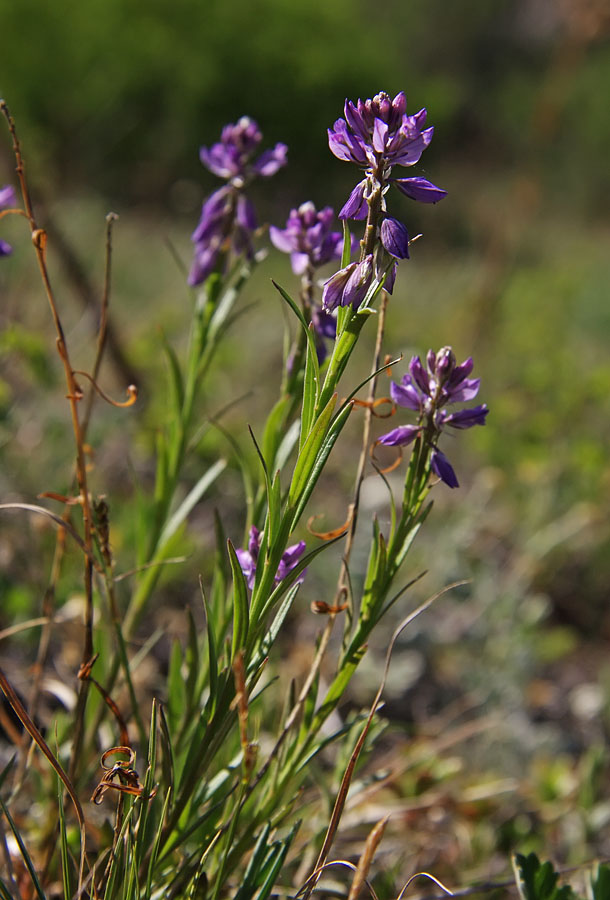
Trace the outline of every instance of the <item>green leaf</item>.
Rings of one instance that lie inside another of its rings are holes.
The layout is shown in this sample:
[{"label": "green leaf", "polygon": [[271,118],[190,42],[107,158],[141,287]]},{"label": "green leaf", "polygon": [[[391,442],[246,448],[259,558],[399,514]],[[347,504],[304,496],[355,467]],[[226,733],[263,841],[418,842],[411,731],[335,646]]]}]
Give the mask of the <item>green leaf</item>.
[{"label": "green leaf", "polygon": [[186,698],[189,710],[197,706],[199,698],[197,691],[201,667],[199,653],[199,646],[197,629],[191,609],[187,606],[186,613],[188,628],[188,638],[186,652],[186,665],[187,669],[186,692]]},{"label": "green leaf", "polygon": [[[308,501],[333,447],[352,410],[351,403],[338,413],[327,432],[323,437],[323,441],[307,475],[306,481],[298,497],[298,501],[292,517],[290,531],[294,530]],[[317,424],[311,432],[314,436]]]},{"label": "green leaf", "polygon": [[559,874],[555,871],[551,862],[541,863],[536,854],[532,852],[527,857],[517,853],[513,859],[513,866],[517,884],[522,900],[575,900],[576,896],[569,885],[558,887]]},{"label": "green leaf", "polygon": [[317,350],[315,342],[315,336],[312,329],[310,328],[297,304],[279,284],[272,280],[272,282],[282,297],[290,307],[297,317],[307,337],[308,355],[308,362],[311,358],[311,366],[312,366],[316,384],[320,384],[319,367],[317,357]]},{"label": "green leaf", "polygon": [[323,723],[334,710],[339,702],[353,674],[366,651],[366,647],[363,647],[349,654],[349,655],[342,664],[341,668],[333,680],[327,691],[323,701],[318,708],[312,721],[312,725],[310,731],[312,735],[316,733]]},{"label": "green leaf", "polygon": [[299,438],[300,432],[300,421],[294,421],[287,430],[279,447],[276,458],[277,469],[282,470],[296,443]]},{"label": "green leaf", "polygon": [[[0,900],[15,900],[16,894],[10,892],[7,886],[2,878],[0,876]],[[17,885],[15,883],[15,889],[17,889]]]},{"label": "green leaf", "polygon": [[171,736],[163,705],[159,705],[159,718],[160,732],[162,743],[162,770],[163,782],[169,785],[170,790],[173,792],[175,783],[175,765],[173,747]]},{"label": "green leaf", "polygon": [[294,506],[298,503],[312,475],[320,449],[327,435],[338,396],[334,394],[320,414],[312,428],[299,454],[295,467],[289,491],[289,503]]},{"label": "green leaf", "polygon": [[62,785],[61,781],[58,777],[58,801],[60,832],[60,847],[62,870],[62,881],[64,896],[65,900],[71,900],[73,893],[73,888],[71,878],[71,862],[68,844],[66,827]]},{"label": "green leaf", "polygon": [[160,548],[171,538],[193,509],[211,485],[226,467],[226,460],[220,459],[204,473],[189,492],[178,508],[165,525],[162,532],[159,543]]},{"label": "green leaf", "polygon": [[[214,628],[214,624],[210,616],[210,612],[206,596],[201,579],[200,580],[200,586],[205,613],[208,655],[208,678],[209,700],[209,719],[213,717],[216,706],[217,693],[218,689],[218,655]],[[199,690],[203,691],[203,684]]]},{"label": "green leaf", "polygon": [[186,695],[185,684],[182,672],[183,656],[183,652],[179,639],[174,639],[171,650],[170,657],[168,680],[168,716],[171,729],[175,732],[179,731],[180,724],[183,718],[186,702]]},{"label": "green leaf", "polygon": [[351,237],[348,220],[343,218],[343,242],[341,262],[341,268],[345,268],[351,260]]},{"label": "green leaf", "polygon": [[610,900],[610,867],[605,864],[599,864],[591,879],[591,891],[593,900]]},{"label": "green leaf", "polygon": [[280,527],[281,511],[281,488],[278,470],[272,482],[266,462],[250,426],[249,431],[260,460],[264,475],[267,500],[267,515],[264,533],[260,549],[260,557],[265,556],[267,547],[273,547]]},{"label": "green leaf", "polygon": [[249,664],[249,671],[253,671],[259,667],[267,656],[291,607],[300,586],[300,584],[291,587],[283,601],[270,626],[266,628],[266,615],[281,595],[278,591],[279,586],[273,592],[263,608],[258,620],[264,630],[264,635],[257,650]]},{"label": "green leaf", "polygon": [[233,579],[233,632],[231,658],[234,659],[238,651],[244,647],[246,642],[249,624],[248,601],[248,588],[232,542],[228,539],[227,543]]},{"label": "green leaf", "polygon": [[[275,605],[286,591],[294,586],[298,589],[299,585],[294,585],[295,581],[306,567],[321,553],[345,536],[342,534],[332,540],[325,542],[302,557],[299,562],[275,588],[268,598],[263,607],[259,618],[263,623],[267,614]],[[295,597],[291,596],[291,603]]]},{"label": "green leaf", "polygon": [[253,896],[260,882],[257,881],[257,877],[264,863],[268,857],[269,849],[267,842],[271,829],[270,823],[266,823],[259,836],[243,876],[242,883],[239,889],[235,895],[234,900],[250,900]]},{"label": "green leaf", "polygon": [[266,420],[262,441],[262,454],[268,468],[273,470],[276,466],[276,460],[278,453],[278,449],[284,436],[285,420],[292,404],[292,398],[286,394],[276,402]]},{"label": "green leaf", "polygon": [[150,832],[154,825],[154,818],[151,813],[154,801],[152,797],[155,781],[157,751],[158,717],[159,703],[157,699],[153,697],[147,754],[147,768],[144,779],[142,795],[138,802],[140,810],[134,850],[134,856],[139,866],[150,845],[151,836]]},{"label": "green leaf", "polygon": [[178,358],[173,348],[168,341],[164,332],[160,328],[160,333],[162,344],[168,363],[169,369],[171,394],[176,412],[179,415],[182,409],[184,401],[184,387],[182,375]]},{"label": "green leaf", "polygon": [[171,794],[173,789],[170,787],[167,791],[161,815],[159,819],[158,825],[149,861],[147,875],[145,892],[143,900],[150,900],[152,892],[153,882],[155,867],[159,852],[164,825],[169,808]]},{"label": "green leaf", "polygon": [[6,806],[0,797],[0,805],[8,822],[16,841],[23,860],[39,900],[46,900],[42,887],[39,880],[33,863],[26,848],[20,833],[17,828]]},{"label": "green leaf", "polygon": [[317,401],[317,410],[323,408],[337,388],[338,383],[356,344],[363,326],[369,317],[376,312],[370,308],[354,312],[351,306],[346,308],[351,312],[341,331],[337,336],[328,365],[324,382]]},{"label": "green leaf", "polygon": [[308,347],[308,351],[306,356],[305,369],[303,384],[303,392],[300,429],[299,450],[301,450],[309,435],[312,426],[319,389],[319,367],[317,363],[317,355],[314,364],[313,357]]},{"label": "green leaf", "polygon": [[276,879],[286,858],[288,851],[301,823],[297,822],[283,841],[274,842],[275,853],[273,858],[267,862],[268,872],[257,896],[256,900],[267,900],[275,884]]}]

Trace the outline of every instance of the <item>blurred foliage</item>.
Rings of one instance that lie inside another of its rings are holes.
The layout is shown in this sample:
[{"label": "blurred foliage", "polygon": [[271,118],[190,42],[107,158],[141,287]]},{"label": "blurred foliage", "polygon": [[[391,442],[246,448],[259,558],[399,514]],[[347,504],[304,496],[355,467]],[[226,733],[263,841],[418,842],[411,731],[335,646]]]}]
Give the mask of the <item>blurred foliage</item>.
[{"label": "blurred foliage", "polygon": [[[116,558],[137,539],[118,502],[151,476],[154,412],[166,402],[155,321],[174,339],[190,316],[184,279],[163,245],[168,238],[185,261],[199,201],[214,183],[197,161],[197,147],[216,141],[223,124],[247,113],[259,121],[267,143],[288,142],[290,160],[264,213],[278,224],[291,205],[307,199],[341,205],[355,176],[328,153],[324,130],[341,114],[342,98],[406,89],[411,112],[425,104],[437,134],[423,161],[426,175],[451,192],[437,209],[409,209],[409,228],[426,232],[401,274],[389,312],[387,352],[407,355],[452,342],[460,359],[472,353],[491,414],[487,425],[454,450],[462,489],[439,497],[429,532],[416,547],[414,571],[432,570],[414,592],[421,599],[454,579],[471,576],[474,584],[451,595],[410,637],[388,697],[388,711],[410,740],[395,745],[391,763],[408,758],[386,789],[402,814],[386,871],[404,866],[405,833],[415,861],[453,879],[500,872],[507,851],[553,852],[562,863],[610,853],[607,742],[610,731],[610,678],[604,644],[610,634],[607,586],[610,580],[609,474],[610,406],[608,259],[610,21],[604,0],[471,0],[453,5],[440,0],[365,0],[152,1],[110,0],[40,2],[0,0],[3,42],[0,90],[17,119],[32,180],[49,199],[48,211],[101,284],[102,219],[107,208],[144,207],[123,215],[116,232],[112,315],[141,379],[140,405],[117,424],[100,404],[91,436],[113,513]],[[42,336],[48,322],[21,222],[2,220],[3,235],[15,246],[15,256],[2,262],[0,429],[3,498],[33,496],[42,489],[67,490],[65,410],[52,391],[58,364]],[[227,420],[259,427],[268,383],[277,383],[282,326],[269,275],[292,287],[287,263],[276,255],[262,265],[247,299],[256,305],[234,328],[216,363],[201,413],[202,425],[233,400]],[[19,614],[37,615],[52,547],[51,530],[31,523],[2,530],[4,628]],[[207,566],[212,522],[199,510],[185,543],[190,563],[163,576],[155,625],[180,632],[171,610],[197,594],[196,574]],[[243,524],[241,487],[235,471],[227,473],[220,495],[237,539]],[[93,315],[75,303],[66,307],[70,333],[81,338],[83,359],[94,342]],[[345,486],[339,446],[322,510],[342,522],[338,485]],[[497,719],[450,754],[445,748],[452,735],[492,711]],[[227,448],[220,431],[210,427],[198,452],[202,465]],[[384,648],[373,646],[357,702],[366,702]],[[325,573],[311,568],[311,596],[329,591]],[[8,141],[0,143],[2,183],[9,179],[12,163]],[[313,642],[316,626],[304,614],[292,629]],[[66,577],[60,600],[73,600],[77,581]],[[125,386],[107,362],[104,375],[118,391]],[[31,558],[43,559],[38,585],[32,585]],[[79,293],[59,270],[67,295]],[[299,668],[297,651],[285,666]]]},{"label": "blurred foliage", "polygon": [[[257,119],[269,141],[284,140],[289,146],[292,165],[283,182],[298,203],[301,183],[316,180],[314,202],[327,197],[331,180],[348,179],[324,150],[324,129],[337,118],[342,97],[368,96],[382,88],[391,92],[406,88],[412,111],[425,104],[438,134],[425,162],[432,168],[438,158],[504,167],[537,159],[557,194],[565,192],[603,213],[602,197],[610,186],[606,161],[610,130],[604,99],[610,87],[610,57],[607,52],[608,22],[603,3],[592,0],[474,0],[452,5],[439,0],[380,0],[373,9],[363,0],[263,0],[259,2],[207,0],[152,0],[144,5],[131,0],[93,0],[85,5],[74,0],[42,5],[34,0],[0,0],[3,40],[2,93],[20,122],[38,173],[45,171],[48,190],[95,190],[112,199],[181,205],[185,196],[179,180],[200,179],[197,146],[215,140],[222,125],[245,113]],[[586,169],[587,179],[573,177]]]}]

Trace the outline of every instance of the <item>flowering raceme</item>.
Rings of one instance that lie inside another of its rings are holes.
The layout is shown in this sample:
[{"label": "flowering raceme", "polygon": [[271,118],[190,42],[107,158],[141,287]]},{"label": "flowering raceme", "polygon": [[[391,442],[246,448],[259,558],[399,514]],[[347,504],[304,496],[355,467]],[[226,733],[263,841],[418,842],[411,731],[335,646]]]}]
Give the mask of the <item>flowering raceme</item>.
[{"label": "flowering raceme", "polygon": [[422,434],[426,444],[430,449],[430,463],[432,471],[451,488],[460,486],[454,471],[445,455],[438,449],[437,441],[445,426],[460,430],[467,429],[475,425],[484,425],[489,411],[487,405],[483,404],[449,413],[443,408],[451,404],[470,401],[477,396],[481,380],[468,378],[473,368],[473,361],[470,357],[458,366],[451,347],[444,347],[437,353],[428,350],[425,368],[418,356],[414,356],[409,363],[409,372],[403,376],[400,384],[392,383],[390,393],[394,403],[418,413],[418,424],[400,426],[380,437],[377,442],[387,446],[406,446]]},{"label": "flowering raceme", "polygon": [[334,211],[329,205],[318,212],[313,202],[306,202],[291,211],[284,230],[271,225],[269,232],[271,240],[280,251],[290,254],[292,268],[295,275],[303,275],[308,268],[315,269],[341,256],[343,238],[340,232],[330,230],[334,219]]},{"label": "flowering raceme", "polygon": [[192,236],[195,246],[194,257],[188,279],[190,286],[200,285],[216,269],[223,266],[231,249],[236,255],[245,254],[250,260],[253,256],[252,234],[257,226],[256,214],[253,205],[243,192],[248,184],[257,177],[270,177],[286,164],[287,146],[279,142],[273,149],[265,150],[257,159],[253,158],[262,139],[262,135],[255,121],[247,117],[241,117],[237,123],[223,127],[220,141],[209,148],[200,148],[200,161],[215,175],[226,180],[227,184],[213,192],[203,204],[200,221]]},{"label": "flowering raceme", "polygon": [[[345,118],[338,119],[328,133],[330,151],[340,160],[352,162],[365,169],[365,178],[356,185],[339,214],[339,218],[361,220],[367,218],[376,230],[381,246],[374,253],[375,273],[378,280],[385,277],[384,288],[392,293],[398,259],[409,258],[409,234],[405,225],[387,213],[385,196],[390,185],[395,185],[403,194],[419,202],[436,203],[448,193],[421,176],[405,178],[390,177],[393,166],[411,166],[418,162],[433,136],[433,127],[425,128],[427,113],[424,108],[411,117],[406,114],[406,98],[404,92],[399,92],[393,100],[383,91],[371,99],[355,103],[346,100],[344,108]],[[340,300],[336,299],[336,290],[332,290],[325,301],[328,308],[335,308],[331,305],[355,303],[359,293],[342,292]],[[361,281],[363,272],[355,277]]]},{"label": "flowering raceme", "polygon": [[[0,188],[0,209],[6,208],[10,208],[16,205],[16,197],[14,189],[11,185],[6,185]],[[7,256],[12,253],[12,247],[4,240],[0,239],[0,257]]]},{"label": "flowering raceme", "polygon": [[[251,526],[250,530],[247,550],[239,548],[235,551],[241,568],[249,588],[253,589],[256,573],[256,568],[262,539],[262,535],[258,528]],[[298,564],[306,546],[305,541],[301,541],[296,544],[289,546],[282,556],[274,580],[276,585],[283,580]],[[302,582],[306,570],[300,573],[297,583]]]},{"label": "flowering raceme", "polygon": [[[290,254],[292,269],[295,275],[302,276],[302,298],[305,306],[309,309],[316,336],[319,362],[326,357],[325,339],[335,340],[337,322],[330,312],[333,307],[326,305],[322,307],[313,301],[313,282],[315,270],[333,260],[340,258],[342,253],[343,237],[340,232],[331,230],[335,212],[328,206],[318,211],[312,202],[306,202],[291,211],[284,230],[271,225],[269,232],[272,243],[281,251]],[[355,237],[352,241],[352,251],[358,245]]]}]

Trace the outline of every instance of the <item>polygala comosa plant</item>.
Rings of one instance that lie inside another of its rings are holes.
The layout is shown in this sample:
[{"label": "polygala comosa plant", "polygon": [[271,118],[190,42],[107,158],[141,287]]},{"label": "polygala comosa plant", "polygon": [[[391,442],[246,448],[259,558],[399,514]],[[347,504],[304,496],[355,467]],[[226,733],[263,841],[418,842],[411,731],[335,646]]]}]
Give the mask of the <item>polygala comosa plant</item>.
[{"label": "polygala comosa plant", "polygon": [[[447,435],[486,424],[487,405],[469,405],[481,388],[470,358],[459,364],[450,345],[411,359],[406,375],[391,384],[389,397],[379,398],[380,377],[405,368],[385,355],[386,312],[398,278],[407,278],[412,239],[400,208],[403,198],[435,204],[447,193],[420,175],[403,177],[402,170],[416,166],[434,136],[424,108],[409,115],[405,93],[345,103],[343,116],[327,132],[333,156],[357,168],[357,182],[336,220],[330,205],[319,209],[306,197],[268,232],[272,246],[291,257],[292,283],[274,283],[266,302],[286,309],[286,335],[265,423],[233,430],[203,417],[210,370],[218,378],[216,351],[242,313],[250,277],[261,260],[264,235],[248,191],[253,181],[268,182],[288,163],[288,148],[281,142],[267,149],[257,123],[245,115],[223,129],[219,141],[200,148],[201,164],[222,182],[205,200],[192,239],[190,336],[184,352],[161,335],[157,340],[167,363],[170,400],[156,408],[154,466],[119,498],[111,485],[103,493],[89,442],[100,437],[89,428],[101,399],[116,406],[117,429],[125,417],[137,415],[136,387],[129,385],[127,401],[111,401],[99,381],[109,325],[114,214],[107,217],[106,272],[95,353],[87,370],[75,369],[50,256],[55,248],[30,192],[15,122],[2,102],[15,159],[15,183],[0,188],[0,212],[23,220],[42,278],[63,375],[75,451],[64,464],[65,485],[39,485],[43,498],[2,504],[2,515],[43,516],[56,530],[55,554],[48,562],[50,572],[36,665],[42,670],[53,666],[49,648],[61,642],[65,583],[77,579],[83,614],[79,662],[72,674],[73,705],[46,720],[39,708],[40,681],[24,700],[10,672],[0,674],[16,746],[0,776],[2,805],[0,897],[125,899],[307,897],[324,882],[356,766],[381,729],[378,711],[385,675],[367,713],[346,712],[343,702],[372,635],[392,606],[405,610],[388,646],[385,673],[396,638],[434,598],[417,607],[407,592],[419,573],[408,570],[408,553],[431,508],[431,493],[459,486],[446,452]],[[193,586],[199,609],[183,609],[186,637],[162,658],[153,622],[161,598],[171,594],[192,511],[206,506],[215,525],[215,551],[201,546],[200,583]],[[341,468],[352,480],[345,525],[322,534],[307,526],[313,496],[319,511],[326,499],[321,480],[349,419],[357,420],[360,438],[340,444]],[[286,680],[282,656],[293,632],[287,625],[304,606],[319,614],[320,631],[308,649],[308,666]],[[351,897],[365,881],[385,828],[385,819],[371,833],[359,865],[347,864],[342,873],[353,881]],[[364,330],[377,328],[369,376],[356,377],[352,356]],[[377,479],[384,498],[377,514],[359,524],[364,474]],[[238,472],[243,483],[241,512],[222,504],[224,479]],[[375,438],[375,418],[381,401],[398,418],[396,427]],[[366,566],[353,551],[357,529],[370,540]],[[162,687],[150,689],[143,674],[147,666],[166,673]],[[23,252],[15,246],[0,240],[0,257]],[[117,521],[132,540],[115,541]],[[383,470],[377,454],[399,457]],[[321,577],[320,559],[332,560]]]}]

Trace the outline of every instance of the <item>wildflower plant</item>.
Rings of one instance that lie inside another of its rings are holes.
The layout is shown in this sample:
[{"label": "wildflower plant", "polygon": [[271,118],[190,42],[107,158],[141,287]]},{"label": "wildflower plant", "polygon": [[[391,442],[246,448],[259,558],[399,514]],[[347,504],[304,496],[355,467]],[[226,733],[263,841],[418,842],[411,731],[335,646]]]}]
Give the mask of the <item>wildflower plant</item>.
[{"label": "wildflower plant", "polygon": [[[333,210],[306,202],[290,213],[285,228],[271,228],[271,242],[290,255],[293,271],[300,281],[297,301],[284,286],[275,285],[293,318],[298,334],[288,347],[276,399],[262,428],[227,436],[227,457],[210,464],[189,487],[184,481],[184,463],[206,436],[200,420],[206,377],[257,259],[252,240],[257,221],[245,189],[254,178],[268,178],[287,162],[285,144],[259,153],[262,136],[255,122],[245,116],[223,130],[220,142],[201,150],[201,163],[226,182],[203,203],[188,282],[193,290],[191,334],[184,360],[163,337],[172,401],[158,429],[154,486],[142,487],[134,513],[141,539],[135,560],[123,560],[132,576],[119,580],[112,542],[113,506],[91,492],[84,452],[92,406],[83,407],[84,384],[107,399],[98,382],[103,333],[90,372],[77,372],[72,365],[46,260],[47,242],[30,202],[15,124],[2,104],[14,145],[23,205],[50,306],[65,374],[75,443],[77,504],[66,496],[64,516],[30,503],[19,505],[23,513],[50,516],[58,525],[58,541],[70,540],[82,556],[85,603],[85,631],[75,712],[56,727],[56,750],[45,739],[3,672],[0,684],[30,738],[45,755],[59,782],[46,784],[48,803],[60,784],[59,818],[32,850],[5,804],[5,817],[39,898],[51,897],[49,885],[60,878],[64,897],[131,898],[195,897],[263,900],[297,874],[299,856],[309,842],[319,853],[310,878],[293,888],[308,897],[326,864],[358,757],[374,729],[378,695],[368,716],[335,724],[335,715],[374,628],[408,588],[412,575],[398,582],[410,547],[430,508],[427,498],[437,478],[454,488],[458,479],[437,444],[445,427],[461,430],[486,422],[486,405],[447,412],[445,406],[472,400],[480,389],[470,359],[458,366],[450,347],[411,361],[408,374],[390,390],[393,404],[416,413],[416,423],[396,426],[376,443],[412,447],[400,500],[390,495],[390,521],[373,520],[369,558],[360,591],[353,591],[351,552],[357,527],[361,484],[375,446],[372,427],[384,339],[385,312],[399,262],[410,256],[407,227],[387,212],[385,195],[392,185],[412,199],[434,203],[446,193],[421,177],[395,178],[393,167],[415,165],[432,138],[424,110],[408,117],[404,93],[345,104],[345,114],[328,133],[332,153],[365,171],[341,212],[343,231],[333,229]],[[173,645],[165,689],[148,710],[133,673],[148,651],[132,642],[155,607],[161,570],[185,529],[189,514],[221,480],[229,463],[243,474],[245,512],[239,528],[217,511],[214,567],[200,573],[204,627],[186,610],[187,646]],[[307,571],[331,544],[345,539],[333,596],[313,599],[313,609],[325,618],[306,677],[288,688],[280,706],[266,701],[280,690],[265,674],[277,664],[277,638],[290,611],[307,594]],[[349,418],[363,405],[362,442],[353,464],[354,483],[346,525],[327,534],[304,533],[304,516],[329,458]],[[352,747],[344,771],[325,788],[334,798],[331,818],[324,823],[320,811],[302,822],[301,796],[318,755],[343,742]],[[362,330],[372,318],[378,325],[371,375],[340,399],[339,386]],[[101,329],[107,321],[113,217],[109,217],[106,285]],[[22,767],[10,798],[18,807],[28,788]],[[344,622],[338,656],[331,654],[331,635],[337,618]],[[9,897],[16,881],[12,869],[0,879],[1,897]],[[360,240],[349,233],[348,220],[366,220]],[[95,625],[95,608],[109,610],[111,626]],[[339,265],[319,289],[318,268]],[[130,386],[128,400],[114,406],[133,406],[137,391]],[[256,469],[249,465],[246,442],[257,456]],[[80,833],[73,834],[70,807],[75,811]],[[69,512],[77,505],[82,515],[80,526]],[[58,585],[60,562],[52,570],[53,587]],[[18,749],[24,767],[29,741]],[[122,709],[114,698],[124,686]],[[10,188],[0,195],[12,207]],[[411,609],[403,626],[420,612]],[[103,702],[92,703],[94,687]]]}]

